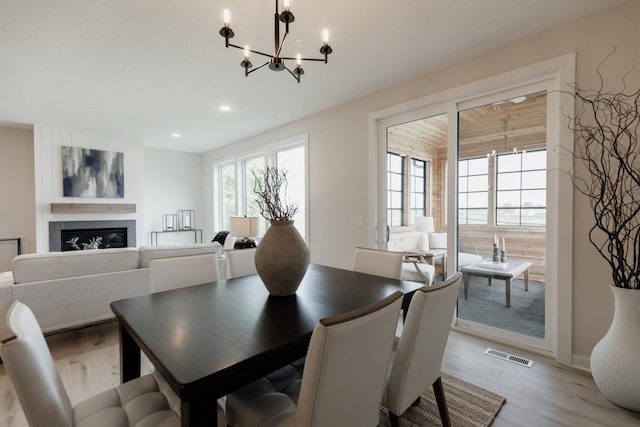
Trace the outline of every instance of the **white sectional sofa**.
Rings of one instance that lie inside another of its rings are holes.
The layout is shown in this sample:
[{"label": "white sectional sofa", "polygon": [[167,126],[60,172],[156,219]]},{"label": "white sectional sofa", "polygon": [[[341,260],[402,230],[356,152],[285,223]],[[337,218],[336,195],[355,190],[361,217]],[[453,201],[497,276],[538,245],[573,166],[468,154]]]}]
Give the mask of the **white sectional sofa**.
[{"label": "white sectional sofa", "polygon": [[0,273],[0,306],[11,299],[17,299],[31,308],[45,333],[74,328],[100,322],[114,317],[109,305],[114,300],[151,293],[149,262],[153,259],[215,253],[218,259],[222,259],[222,247],[218,242],[178,246],[143,246],[137,249],[131,248],[46,253],[20,255],[14,258],[11,271]]}]

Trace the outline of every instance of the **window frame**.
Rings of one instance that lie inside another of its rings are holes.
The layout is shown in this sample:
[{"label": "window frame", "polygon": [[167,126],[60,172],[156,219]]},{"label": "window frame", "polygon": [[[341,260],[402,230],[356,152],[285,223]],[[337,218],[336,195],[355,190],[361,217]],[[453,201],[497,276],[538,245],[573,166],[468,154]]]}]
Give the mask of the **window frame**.
[{"label": "window frame", "polygon": [[[213,165],[214,170],[213,219],[214,228],[218,230],[229,230],[223,223],[223,216],[221,199],[223,192],[221,176],[221,167],[230,164],[235,164],[236,170],[235,186],[236,196],[236,215],[244,215],[247,206],[246,175],[247,171],[245,167],[247,162],[261,157],[265,159],[265,166],[276,166],[276,158],[278,153],[300,147],[304,147],[304,207],[304,223],[297,227],[308,245],[310,236],[309,229],[309,160],[308,133],[304,133],[251,149],[220,160]],[[266,230],[266,219],[261,230],[262,235]]]}]

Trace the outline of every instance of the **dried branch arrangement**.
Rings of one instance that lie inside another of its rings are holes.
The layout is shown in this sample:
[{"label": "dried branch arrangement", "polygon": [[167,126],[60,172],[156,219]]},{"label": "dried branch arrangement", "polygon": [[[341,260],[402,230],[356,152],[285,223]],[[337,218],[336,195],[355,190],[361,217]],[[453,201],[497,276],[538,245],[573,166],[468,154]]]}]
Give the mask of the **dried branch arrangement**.
[{"label": "dried branch arrangement", "polygon": [[267,167],[265,171],[253,172],[255,179],[254,193],[258,196],[257,201],[262,216],[269,221],[287,221],[292,220],[298,209],[298,205],[287,198],[287,191],[288,179],[286,170],[281,171],[274,167]]},{"label": "dried branch arrangement", "polygon": [[613,284],[617,287],[640,289],[640,147],[638,143],[638,133],[640,126],[640,89],[630,90],[625,82],[631,70],[625,74],[622,80],[622,89],[615,91],[605,90],[604,78],[601,73],[601,67],[614,52],[615,48],[596,69],[600,80],[600,88],[593,90],[584,90],[573,84],[576,107],[575,117],[569,119],[569,128],[574,131],[574,159],[583,163],[589,171],[589,177],[572,176],[573,187],[589,198],[595,222],[589,233],[589,240],[612,269]]}]

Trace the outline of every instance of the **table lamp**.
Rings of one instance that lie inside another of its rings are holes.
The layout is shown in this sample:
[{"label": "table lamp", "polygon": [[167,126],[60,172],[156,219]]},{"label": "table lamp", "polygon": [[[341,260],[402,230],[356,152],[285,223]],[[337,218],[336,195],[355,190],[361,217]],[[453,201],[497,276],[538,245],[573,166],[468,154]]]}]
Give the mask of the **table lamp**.
[{"label": "table lamp", "polygon": [[230,217],[230,235],[237,237],[237,239],[234,245],[234,249],[240,249],[256,247],[255,241],[251,238],[258,235],[259,219],[258,217],[250,217],[244,216],[242,217]]},{"label": "table lamp", "polygon": [[429,249],[429,245],[428,236],[426,233],[434,232],[435,230],[433,217],[417,216],[415,219],[415,231],[419,231],[424,233],[421,240],[420,249],[424,251]]}]

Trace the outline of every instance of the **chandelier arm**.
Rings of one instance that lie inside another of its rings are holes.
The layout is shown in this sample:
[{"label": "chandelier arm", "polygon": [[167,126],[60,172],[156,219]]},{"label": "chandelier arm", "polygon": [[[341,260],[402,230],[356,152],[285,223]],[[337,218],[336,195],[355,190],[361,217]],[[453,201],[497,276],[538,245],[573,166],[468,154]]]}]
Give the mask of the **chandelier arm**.
[{"label": "chandelier arm", "polygon": [[286,38],[288,34],[286,31],[279,46],[276,53],[276,57],[279,57],[282,49],[284,46]]},{"label": "chandelier arm", "polygon": [[[323,58],[307,58],[301,57],[300,60],[303,61],[312,61],[325,62],[325,59]],[[297,60],[297,57],[281,57],[282,60]]]},{"label": "chandelier arm", "polygon": [[247,72],[247,75],[253,73],[253,72],[258,70],[269,64],[269,60],[261,65],[255,68],[250,71]]},{"label": "chandelier arm", "polygon": [[287,67],[285,65],[285,69],[296,79],[299,84],[300,82],[300,74],[297,75],[291,70]]},{"label": "chandelier arm", "polygon": [[[249,49],[249,52],[260,55],[270,58],[274,56],[273,55],[264,53],[262,52],[251,49]],[[229,43],[229,47],[238,48],[236,49],[243,50],[244,52],[245,48],[234,44]]]}]

